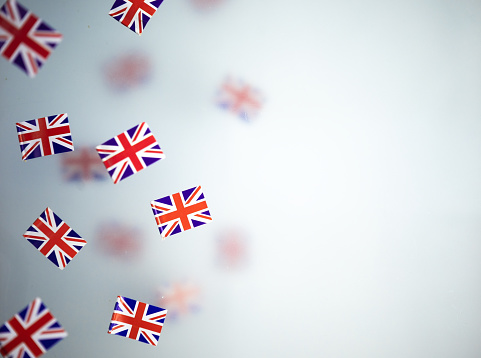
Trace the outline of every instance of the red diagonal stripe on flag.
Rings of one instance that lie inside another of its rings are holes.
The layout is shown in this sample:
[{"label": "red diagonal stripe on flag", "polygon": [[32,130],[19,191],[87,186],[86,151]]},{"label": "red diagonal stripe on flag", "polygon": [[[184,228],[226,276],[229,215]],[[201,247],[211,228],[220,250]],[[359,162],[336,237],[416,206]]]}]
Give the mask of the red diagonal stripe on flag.
[{"label": "red diagonal stripe on flag", "polygon": [[23,25],[19,28],[16,27],[2,16],[0,16],[0,27],[10,33],[13,37],[11,42],[7,46],[4,51],[3,55],[10,58],[20,45],[23,44],[29,48],[34,51],[40,56],[45,59],[49,56],[49,51],[39,43],[29,36],[29,31],[34,27],[37,21],[42,21],[33,14],[29,14]]},{"label": "red diagonal stripe on flag", "polygon": [[65,254],[71,258],[76,255],[76,251],[63,240],[64,235],[71,229],[67,224],[63,223],[55,233],[50,227],[48,227],[42,220],[38,219],[32,224],[37,227],[49,240],[43,245],[39,251],[46,256],[49,252],[54,246],[58,246]]},{"label": "red diagonal stripe on flag", "polygon": [[130,159],[135,169],[138,171],[144,168],[136,153],[142,150],[155,143],[156,143],[155,139],[152,135],[133,145],[131,145],[125,133],[121,133],[121,134],[117,136],[118,139],[124,149],[124,150],[117,154],[113,156],[104,162],[106,167],[109,168],[119,162],[127,158]]},{"label": "red diagonal stripe on flag", "polygon": [[19,345],[23,343],[28,347],[32,354],[36,357],[43,353],[43,349],[32,339],[32,335],[34,334],[44,326],[54,319],[54,318],[49,311],[41,317],[31,325],[25,329],[21,324],[15,316],[8,322],[17,335],[14,339],[4,346],[0,347],[0,353],[5,356]]},{"label": "red diagonal stripe on flag", "polygon": [[181,193],[174,193],[172,197],[176,207],[176,210],[172,212],[164,214],[159,216],[159,221],[162,223],[166,223],[172,220],[179,219],[181,222],[184,229],[185,230],[191,229],[191,226],[187,216],[193,213],[207,209],[208,209],[207,205],[205,201],[188,206],[184,207],[180,194]]}]

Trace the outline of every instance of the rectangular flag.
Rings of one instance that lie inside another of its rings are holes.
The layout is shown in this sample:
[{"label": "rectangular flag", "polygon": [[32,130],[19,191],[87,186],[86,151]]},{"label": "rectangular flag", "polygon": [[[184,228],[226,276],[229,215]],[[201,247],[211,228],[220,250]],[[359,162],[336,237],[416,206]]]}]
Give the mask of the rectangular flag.
[{"label": "rectangular flag", "polygon": [[141,35],[146,25],[150,19],[157,10],[163,0],[115,0],[115,1],[109,13],[109,15],[136,33]]},{"label": "rectangular flag", "polygon": [[5,4],[0,8],[0,53],[10,62],[15,64],[31,77],[35,76],[40,68],[50,55],[53,50],[62,39],[62,35],[44,22],[34,14],[14,0],[7,0]]},{"label": "rectangular flag", "polygon": [[59,268],[63,270],[70,261],[74,258],[87,242],[84,240],[61,219],[48,207],[40,216],[29,228],[23,236],[46,257]]},{"label": "rectangular flag", "polygon": [[179,233],[210,222],[212,218],[202,191],[201,187],[198,186],[152,201],[151,206],[161,235],[163,239],[171,235]]},{"label": "rectangular flag", "polygon": [[159,338],[167,312],[166,309],[151,305],[122,296],[118,296],[111,319],[111,321],[108,332],[110,334],[119,335],[149,344],[157,346]]},{"label": "rectangular flag", "polygon": [[67,113],[35,119],[22,122],[16,123],[16,127],[22,156],[22,160],[27,160],[39,157],[62,153],[75,150],[74,149]]},{"label": "rectangular flag", "polygon": [[249,121],[253,119],[261,108],[264,98],[260,91],[238,79],[227,78],[217,93],[216,102],[221,108],[230,111],[239,116],[244,120]]},{"label": "rectangular flag", "polygon": [[143,122],[138,125],[110,139],[104,143],[96,147],[99,155],[113,180],[115,184],[154,163],[166,157],[165,156],[159,145],[145,122]]},{"label": "rectangular flag", "polygon": [[43,303],[40,298],[36,298],[26,307],[7,321],[0,328],[0,352],[3,357],[8,358],[35,358],[40,356],[61,340],[67,336],[67,333]]}]

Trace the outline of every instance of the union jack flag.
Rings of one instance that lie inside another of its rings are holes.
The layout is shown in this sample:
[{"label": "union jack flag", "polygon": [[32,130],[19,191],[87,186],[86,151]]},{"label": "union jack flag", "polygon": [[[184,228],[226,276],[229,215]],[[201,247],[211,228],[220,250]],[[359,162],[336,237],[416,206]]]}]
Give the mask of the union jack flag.
[{"label": "union jack flag", "polygon": [[183,282],[174,282],[170,284],[163,285],[158,289],[159,303],[168,308],[169,310],[169,317],[174,319],[179,316],[184,316],[197,311],[200,309],[199,301],[200,291],[199,287],[195,284],[189,281]]},{"label": "union jack flag", "polygon": [[14,0],[7,0],[5,4],[0,8],[0,52],[8,61],[13,63],[19,67],[31,77],[35,76],[40,68],[50,55],[53,50],[62,39],[62,35],[44,22],[34,14]]},{"label": "union jack flag", "polygon": [[84,146],[77,150],[63,155],[61,165],[65,180],[70,181],[82,181],[103,180],[107,177],[104,166],[95,149],[96,148]]},{"label": "union jack flag", "polygon": [[151,206],[161,235],[163,239],[169,236],[207,223],[212,220],[208,207],[200,186],[198,186],[152,201]]},{"label": "union jack flag", "polygon": [[243,119],[248,121],[255,117],[260,109],[264,100],[262,94],[256,88],[252,87],[240,80],[234,80],[230,78],[227,78],[217,93],[216,102],[221,108],[228,110],[238,115]]},{"label": "union jack flag", "polygon": [[67,113],[35,119],[23,122],[16,123],[16,127],[22,156],[22,160],[26,160],[49,155],[57,154],[74,150]]},{"label": "union jack flag", "polygon": [[116,0],[113,5],[109,13],[109,15],[136,33],[141,35],[148,22],[157,10],[163,0]]},{"label": "union jack flag", "polygon": [[110,334],[123,336],[156,346],[157,345],[167,312],[166,309],[151,305],[118,295],[108,332]]},{"label": "union jack flag", "polygon": [[63,270],[66,266],[88,242],[84,240],[52,211],[48,206],[45,211],[40,216],[29,228],[23,236],[46,257],[58,267]]},{"label": "union jack flag", "polygon": [[43,354],[54,345],[67,336],[67,333],[43,303],[40,298],[36,298],[26,307],[22,311],[15,315],[0,327],[0,353],[6,358],[36,358]]},{"label": "union jack flag", "polygon": [[134,174],[159,160],[165,158],[165,156],[146,123],[142,122],[126,131],[98,146],[96,148],[103,162],[114,182],[116,183]]}]

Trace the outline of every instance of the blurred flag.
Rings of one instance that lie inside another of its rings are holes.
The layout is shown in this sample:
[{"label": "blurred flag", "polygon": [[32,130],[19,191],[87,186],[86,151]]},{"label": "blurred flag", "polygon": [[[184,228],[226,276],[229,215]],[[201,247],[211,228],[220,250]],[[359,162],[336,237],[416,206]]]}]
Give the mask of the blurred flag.
[{"label": "blurred flag", "polygon": [[245,234],[241,230],[234,228],[230,228],[223,231],[219,236],[217,242],[217,258],[221,267],[229,269],[239,269],[244,267],[247,262],[247,242]]},{"label": "blurred flag", "polygon": [[97,151],[115,184],[124,179],[142,170],[165,157],[163,152],[150,130],[149,126],[144,122],[126,131],[96,147]]},{"label": "blurred flag", "polygon": [[22,160],[27,160],[43,156],[57,154],[74,150],[67,113],[56,115],[30,120],[23,122],[16,123],[16,127],[22,156]]},{"label": "blurred flag", "polygon": [[21,68],[25,73],[31,77],[35,77],[39,69],[48,58],[53,50],[62,39],[62,35],[40,19],[34,14],[14,0],[8,0],[0,9],[0,53],[10,62]]},{"label": "blurred flag", "polygon": [[40,216],[29,228],[23,236],[46,257],[59,268],[63,270],[66,266],[78,253],[87,243],[49,208],[47,208]]},{"label": "blurred flag", "polygon": [[235,80],[229,77],[223,83],[216,96],[216,102],[220,107],[233,113],[248,121],[252,120],[258,113],[262,106],[264,100],[260,91],[238,79]]},{"label": "blurred flag", "polygon": [[209,10],[219,5],[225,1],[223,0],[189,0],[192,5],[196,8],[200,10],[205,10],[209,9]]},{"label": "blurred flag", "polygon": [[98,246],[101,252],[109,256],[124,259],[133,259],[138,257],[142,250],[143,246],[143,233],[135,227],[115,221],[107,221],[100,224],[96,232],[95,238]]},{"label": "blurred flag", "polygon": [[61,165],[64,179],[68,181],[86,181],[103,180],[107,178],[107,174],[105,168],[94,147],[83,146],[76,150],[65,154],[62,157]]},{"label": "blurred flag", "polygon": [[40,298],[36,298],[30,304],[17,314],[11,318],[0,327],[0,352],[4,358],[32,358],[41,356],[54,345],[67,336],[67,332],[63,329],[59,323],[49,310],[43,303]]},{"label": "blurred flag", "polygon": [[118,296],[111,319],[111,321],[108,332],[110,334],[118,335],[156,346],[162,329],[167,312],[167,310],[153,305],[148,304],[125,297]]},{"label": "blurred flag", "polygon": [[198,186],[182,191],[181,193],[177,193],[152,201],[151,205],[159,231],[163,239],[171,235],[179,233],[207,223],[212,220],[204,195],[200,186]]},{"label": "blurred flag", "polygon": [[188,281],[182,282],[175,282],[161,286],[158,290],[158,302],[163,306],[168,308],[170,317],[174,319],[183,316],[198,312],[200,308],[200,290],[198,286]]},{"label": "blurred flag", "polygon": [[141,35],[145,27],[150,19],[162,2],[164,0],[115,0],[115,1],[109,13],[109,15],[136,33]]},{"label": "blurred flag", "polygon": [[151,77],[152,67],[148,56],[140,53],[135,53],[130,53],[118,56],[114,59],[111,59],[104,67],[104,71],[107,82],[114,90],[121,91],[125,91],[133,89],[143,84]]}]

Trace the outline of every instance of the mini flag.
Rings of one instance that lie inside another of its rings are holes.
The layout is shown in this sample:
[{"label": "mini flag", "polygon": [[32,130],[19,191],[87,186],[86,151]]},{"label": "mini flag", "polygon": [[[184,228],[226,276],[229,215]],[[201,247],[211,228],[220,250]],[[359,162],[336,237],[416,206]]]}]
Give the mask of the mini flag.
[{"label": "mini flag", "polygon": [[70,261],[74,258],[87,242],[84,240],[52,211],[48,206],[45,211],[40,216],[29,228],[23,236],[46,257],[58,267],[63,270]]},{"label": "mini flag", "polygon": [[96,233],[96,241],[98,244],[101,252],[105,253],[106,255],[121,258],[124,262],[128,259],[133,259],[138,257],[142,250],[143,244],[143,235],[142,231],[132,226],[127,225],[125,222],[108,221],[102,223],[99,227]]},{"label": "mini flag", "polygon": [[39,69],[48,58],[55,47],[62,39],[62,35],[40,19],[34,14],[14,0],[7,0],[5,4],[0,8],[0,53],[10,62],[15,64],[31,77],[33,77],[37,74]]},{"label": "mini flag", "polygon": [[96,148],[103,162],[114,182],[114,184],[134,174],[159,160],[165,158],[165,156],[146,123],[143,122],[126,131],[98,146]]},{"label": "mini flag", "polygon": [[118,335],[126,337],[152,345],[157,346],[159,338],[164,322],[167,313],[166,309],[151,305],[118,295],[108,332],[110,334]]},{"label": "mini flag", "polygon": [[151,75],[151,64],[149,58],[144,55],[135,53],[118,56],[117,55],[115,61],[109,61],[108,65],[105,66],[105,77],[108,83],[114,90],[121,91],[126,91],[138,87],[149,79]]},{"label": "mini flag", "polygon": [[198,286],[190,282],[186,281],[187,282],[175,282],[171,284],[161,286],[158,290],[159,302],[163,306],[168,308],[169,312],[169,316],[173,319],[180,316],[185,316],[191,313],[197,312],[200,308],[199,302],[200,290]]},{"label": "mini flag", "polygon": [[74,150],[67,113],[35,119],[23,122],[16,123],[16,127],[22,156],[22,160],[27,160],[39,157],[62,153]]},{"label": "mini flag", "polygon": [[152,201],[151,206],[161,235],[163,239],[171,235],[176,234],[207,223],[212,220],[208,207],[200,186],[199,186]]},{"label": "mini flag", "polygon": [[107,177],[104,166],[95,149],[96,148],[84,146],[77,150],[63,155],[61,165],[65,180],[70,181],[86,181],[103,180]]},{"label": "mini flag", "polygon": [[145,27],[160,5],[163,0],[115,0],[115,1],[109,13],[109,15],[136,33],[141,35]]},{"label": "mini flag", "polygon": [[216,99],[216,103],[222,108],[240,116],[243,120],[250,120],[256,116],[262,105],[263,101],[263,96],[258,90],[246,84],[240,80],[232,80],[231,78],[227,78],[218,92]]},{"label": "mini flag", "polygon": [[37,298],[26,307],[22,311],[15,315],[0,327],[0,352],[3,357],[8,358],[35,358],[40,356],[61,340],[67,336],[67,333],[43,303],[40,298]]}]

